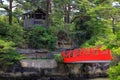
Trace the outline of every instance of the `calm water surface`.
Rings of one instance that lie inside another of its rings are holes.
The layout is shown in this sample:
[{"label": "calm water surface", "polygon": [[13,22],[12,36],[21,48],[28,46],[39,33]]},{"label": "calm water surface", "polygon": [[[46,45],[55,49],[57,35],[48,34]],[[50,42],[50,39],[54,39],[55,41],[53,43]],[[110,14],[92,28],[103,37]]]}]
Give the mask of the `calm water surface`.
[{"label": "calm water surface", "polygon": [[[78,78],[80,79],[29,79],[32,80],[110,80],[107,78],[100,78],[88,79],[84,79]],[[28,79],[0,79],[1,80],[30,80]]]},{"label": "calm water surface", "polygon": [[87,79],[90,80],[110,80],[107,78],[96,78],[94,79]]}]

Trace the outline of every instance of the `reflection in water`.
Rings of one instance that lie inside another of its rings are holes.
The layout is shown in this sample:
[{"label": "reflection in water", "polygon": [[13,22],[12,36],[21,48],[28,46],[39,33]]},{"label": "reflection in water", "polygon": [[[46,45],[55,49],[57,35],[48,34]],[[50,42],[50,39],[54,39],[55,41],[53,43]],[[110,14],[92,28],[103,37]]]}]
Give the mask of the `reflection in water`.
[{"label": "reflection in water", "polygon": [[75,78],[61,77],[45,77],[41,78],[35,77],[30,78],[32,77],[27,78],[29,77],[25,78],[9,78],[5,77],[7,78],[0,78],[0,80],[110,80],[107,78],[90,78],[92,79],[88,78]]}]

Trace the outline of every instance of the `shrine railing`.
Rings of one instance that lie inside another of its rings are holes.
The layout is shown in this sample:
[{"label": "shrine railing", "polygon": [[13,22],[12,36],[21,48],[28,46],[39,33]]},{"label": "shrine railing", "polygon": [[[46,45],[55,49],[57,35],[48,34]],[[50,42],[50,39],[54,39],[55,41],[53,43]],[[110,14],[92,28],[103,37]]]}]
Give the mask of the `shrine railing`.
[{"label": "shrine railing", "polygon": [[62,56],[64,61],[64,63],[75,63],[73,62],[77,63],[76,62],[82,63],[87,62],[110,62],[110,61],[112,58],[111,51],[108,49],[102,50],[99,48],[79,48],[81,49],[67,50],[62,52]]}]

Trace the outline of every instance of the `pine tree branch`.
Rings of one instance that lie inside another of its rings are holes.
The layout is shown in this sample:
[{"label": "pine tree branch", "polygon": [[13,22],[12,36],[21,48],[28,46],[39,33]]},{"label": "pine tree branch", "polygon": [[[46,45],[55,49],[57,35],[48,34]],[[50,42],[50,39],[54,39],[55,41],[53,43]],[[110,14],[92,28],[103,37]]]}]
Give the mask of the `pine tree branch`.
[{"label": "pine tree branch", "polygon": [[9,7],[3,4],[0,4],[0,8],[2,8],[6,10],[8,12],[11,10],[8,8]]}]

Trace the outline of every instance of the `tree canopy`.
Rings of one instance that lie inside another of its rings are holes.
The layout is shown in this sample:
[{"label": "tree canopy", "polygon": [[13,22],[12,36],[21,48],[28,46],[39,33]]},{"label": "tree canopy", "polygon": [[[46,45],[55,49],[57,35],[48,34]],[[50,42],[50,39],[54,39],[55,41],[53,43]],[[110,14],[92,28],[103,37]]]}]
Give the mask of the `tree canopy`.
[{"label": "tree canopy", "polygon": [[[73,48],[86,47],[102,46],[103,49],[109,48],[115,58],[113,61],[113,64],[109,72],[109,73],[111,80],[118,80],[119,76],[116,70],[120,67],[119,63],[120,57],[120,25],[120,13],[119,15],[120,9],[120,0],[61,0],[33,0],[7,0],[8,5],[4,3],[5,0],[0,0],[0,8],[2,8],[6,10],[8,14],[3,16],[0,16],[0,39],[1,43],[5,44],[14,43],[14,47],[21,47],[27,44],[29,46],[26,48],[33,48],[37,49],[42,48],[46,48],[52,50],[55,48],[55,44],[57,40],[61,40],[56,38],[58,33],[63,32],[63,34],[67,35],[76,46]],[[44,10],[46,14],[47,12],[47,20],[49,27],[45,28],[43,27],[45,26],[40,26],[36,25],[31,29],[24,29],[23,25],[23,21],[22,14],[29,11],[35,10],[38,6]],[[113,74],[116,73],[114,77],[110,75]],[[3,49],[1,45],[0,44],[1,49]],[[0,59],[1,61],[3,58]],[[6,52],[9,53],[9,52],[10,51]]]}]

